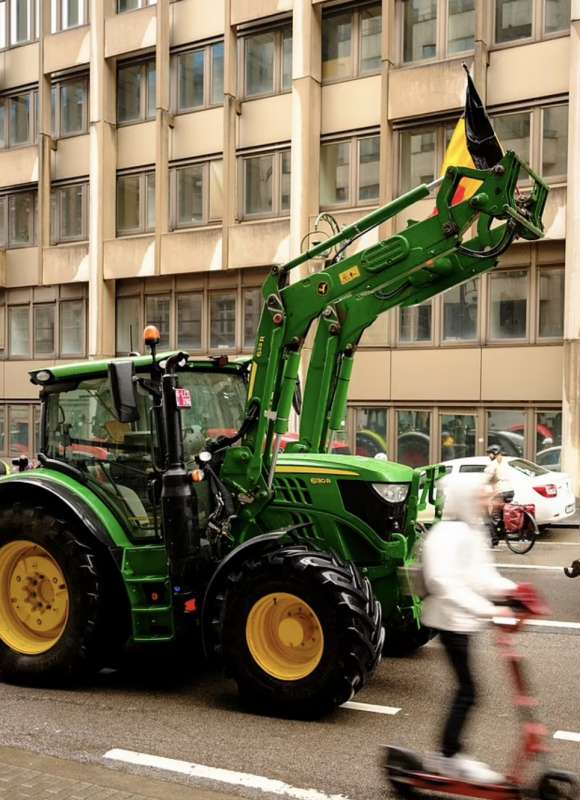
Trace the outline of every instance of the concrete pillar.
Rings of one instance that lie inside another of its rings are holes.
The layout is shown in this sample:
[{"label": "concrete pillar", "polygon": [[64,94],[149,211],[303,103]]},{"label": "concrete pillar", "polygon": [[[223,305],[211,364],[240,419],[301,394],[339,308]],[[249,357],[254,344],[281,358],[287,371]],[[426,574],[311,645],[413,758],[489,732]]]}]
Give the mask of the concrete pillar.
[{"label": "concrete pillar", "polygon": [[39,75],[38,98],[38,172],[37,221],[39,234],[38,239],[38,272],[37,283],[43,284],[43,256],[44,248],[50,246],[51,174],[51,149],[53,142],[51,136],[51,88],[50,75],[44,75],[44,50],[45,36],[50,35],[50,0],[41,0],[39,7]]},{"label": "concrete pillar", "polygon": [[88,352],[89,358],[113,355],[115,351],[115,282],[104,280],[104,242],[115,237],[116,149],[116,115],[115,108],[116,86],[114,65],[105,60],[105,18],[115,12],[114,0],[90,0],[90,168],[89,255]]},{"label": "concrete pillar", "polygon": [[226,269],[230,266],[229,259],[229,236],[230,228],[236,224],[237,210],[237,202],[236,189],[238,183],[236,179],[236,139],[237,117],[241,110],[237,94],[237,37],[231,22],[231,0],[222,0],[224,4],[224,112],[223,135],[223,216],[222,239],[222,268]]},{"label": "concrete pillar", "polygon": [[172,120],[170,109],[170,9],[169,0],[157,0],[156,77],[156,153],[155,176],[156,181],[155,206],[155,270],[158,275],[161,271],[161,237],[169,231],[169,127]]},{"label": "concrete pillar", "polygon": [[[302,240],[311,228],[310,218],[318,213],[319,203],[319,178],[321,111],[321,28],[320,7],[313,6],[310,0],[295,0],[293,7],[292,99],[291,183],[290,257],[300,255]],[[291,279],[300,277],[297,269]]]},{"label": "concrete pillar", "polygon": [[574,181],[574,176],[580,174],[580,153],[577,148],[576,131],[580,131],[580,0],[573,0],[569,50],[570,63],[569,96],[568,179],[566,213],[565,293],[562,406],[563,412],[562,437],[562,469],[571,475],[576,496],[580,494],[580,308],[578,302],[580,295],[580,184]]}]

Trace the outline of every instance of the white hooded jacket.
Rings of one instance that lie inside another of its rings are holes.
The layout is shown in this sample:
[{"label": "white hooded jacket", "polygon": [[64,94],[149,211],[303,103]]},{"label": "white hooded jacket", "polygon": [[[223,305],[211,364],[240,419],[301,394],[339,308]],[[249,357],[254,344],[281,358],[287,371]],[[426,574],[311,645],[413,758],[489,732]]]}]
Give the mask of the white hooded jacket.
[{"label": "white hooded jacket", "polygon": [[489,554],[489,540],[483,527],[480,513],[482,481],[466,479],[447,488],[445,492],[445,513],[450,519],[436,523],[426,536],[423,547],[423,576],[428,593],[424,601],[422,619],[425,625],[438,629],[460,633],[468,633],[478,631],[485,621],[493,617],[495,610],[492,599],[499,600],[516,587],[514,583],[502,577],[495,568]]}]

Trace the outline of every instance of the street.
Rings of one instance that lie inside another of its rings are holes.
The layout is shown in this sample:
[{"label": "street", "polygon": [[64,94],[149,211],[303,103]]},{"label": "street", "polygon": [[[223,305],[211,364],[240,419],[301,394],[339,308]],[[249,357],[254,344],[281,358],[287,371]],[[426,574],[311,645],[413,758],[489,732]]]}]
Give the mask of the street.
[{"label": "street", "polygon": [[[342,708],[319,722],[299,722],[253,715],[240,706],[234,684],[192,664],[189,674],[176,684],[172,665],[137,663],[131,671],[103,671],[90,686],[77,690],[50,691],[1,685],[0,763],[4,765],[19,752],[59,758],[77,775],[79,761],[89,770],[102,765],[125,776],[134,774],[153,781],[181,783],[177,797],[199,797],[202,789],[252,798],[279,795],[314,800],[334,794],[358,800],[376,800],[389,796],[378,763],[380,744],[392,743],[420,750],[432,750],[448,697],[449,675],[436,639],[412,658],[383,660],[370,686],[354,698],[355,707]],[[540,717],[548,728],[554,763],[563,768],[580,770],[580,740],[553,739],[555,732],[580,733],[580,700],[577,689],[580,659],[580,579],[568,580],[560,568],[580,556],[580,534],[575,528],[550,531],[527,556],[516,556],[501,546],[493,552],[502,572],[517,581],[531,581],[545,593],[553,612],[543,625],[530,626],[519,641],[540,706]],[[478,645],[477,666],[481,682],[480,706],[469,729],[470,751],[495,767],[506,769],[516,738],[516,726],[506,674],[494,648],[492,631],[483,634]],[[72,794],[65,797],[157,797],[111,789],[109,794]],[[55,792],[38,795],[12,794],[2,787],[3,769],[0,773],[0,798],[64,796]],[[174,788],[167,786],[167,798]]]}]

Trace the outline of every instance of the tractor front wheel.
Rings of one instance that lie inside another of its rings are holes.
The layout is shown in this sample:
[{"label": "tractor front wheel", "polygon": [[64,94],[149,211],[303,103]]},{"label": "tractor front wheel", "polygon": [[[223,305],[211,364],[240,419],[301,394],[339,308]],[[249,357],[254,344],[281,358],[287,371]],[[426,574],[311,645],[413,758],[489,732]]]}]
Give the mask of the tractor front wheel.
[{"label": "tractor front wheel", "polygon": [[100,659],[106,650],[105,644],[113,630],[108,630],[103,577],[99,570],[97,555],[80,540],[72,527],[39,509],[24,509],[17,505],[0,513],[0,678],[8,682],[44,685],[66,682],[100,666]]},{"label": "tractor front wheel", "polygon": [[353,565],[344,563],[335,557],[300,546],[287,546],[245,562],[240,569],[230,574],[223,602],[222,646],[226,670],[237,681],[241,695],[255,706],[287,716],[300,717],[315,717],[345,702],[365,684],[379,662],[383,637],[380,606],[374,597],[368,580],[362,578]]}]

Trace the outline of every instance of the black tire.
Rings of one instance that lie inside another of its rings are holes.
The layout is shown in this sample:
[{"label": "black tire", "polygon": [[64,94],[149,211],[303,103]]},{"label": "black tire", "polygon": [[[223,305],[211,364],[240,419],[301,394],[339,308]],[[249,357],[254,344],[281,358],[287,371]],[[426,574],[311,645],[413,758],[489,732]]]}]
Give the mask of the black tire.
[{"label": "black tire", "polygon": [[538,533],[538,527],[535,517],[527,511],[523,510],[523,522],[521,530],[516,533],[506,533],[506,543],[509,549],[516,554],[522,555],[528,553],[534,546]]},{"label": "black tire", "polygon": [[393,778],[389,778],[389,783],[391,787],[396,794],[397,795],[405,800],[415,800],[422,795],[410,785],[402,781]]},{"label": "black tire", "polygon": [[580,787],[576,776],[570,773],[554,770],[550,770],[542,775],[538,784],[537,794],[540,800],[576,800],[580,795]]},{"label": "black tire", "polygon": [[[0,511],[0,552],[5,545],[24,541],[39,545],[55,561],[64,577],[68,593],[68,613],[59,638],[48,650],[32,655],[17,651],[0,638],[0,678],[5,681],[20,684],[45,686],[68,684],[100,668],[111,651],[112,642],[117,642],[120,629],[113,615],[113,592],[105,593],[105,573],[94,550],[83,542],[72,525],[59,520],[41,508],[24,509],[17,503],[13,508]],[[0,585],[0,592],[7,592],[7,587]],[[119,608],[115,617],[119,620]]]},{"label": "black tire", "polygon": [[393,619],[388,620],[385,624],[385,639],[383,649],[383,656],[395,658],[409,656],[425,645],[437,635],[436,631],[424,625],[418,625],[410,609]]},{"label": "black tire", "polygon": [[[241,696],[254,707],[289,717],[300,718],[315,718],[347,701],[365,685],[380,660],[383,641],[380,604],[375,600],[370,584],[351,563],[345,563],[330,554],[313,551],[304,546],[288,546],[254,557],[228,576],[223,602],[221,634],[222,650],[226,672],[236,680]],[[320,660],[310,673],[297,679],[280,678],[266,671],[253,656],[248,643],[246,625],[258,602],[276,593],[294,596],[309,606],[317,618],[323,637]]]}]

